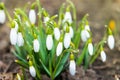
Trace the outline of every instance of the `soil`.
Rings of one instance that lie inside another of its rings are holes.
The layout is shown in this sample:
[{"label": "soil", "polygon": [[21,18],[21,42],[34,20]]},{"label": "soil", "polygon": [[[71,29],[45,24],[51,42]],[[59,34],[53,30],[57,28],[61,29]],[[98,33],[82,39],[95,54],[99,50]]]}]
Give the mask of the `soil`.
[{"label": "soil", "polygon": [[[113,50],[109,50],[106,44],[105,49],[106,54],[107,52],[107,61],[104,63],[98,58],[93,65],[92,65],[85,71],[82,66],[78,66],[77,69],[76,75],[75,76],[71,76],[67,70],[60,75],[60,80],[119,80],[120,76],[120,36],[119,38],[120,32],[119,26],[120,16],[120,0],[72,0],[75,5],[77,9],[77,17],[79,21],[87,12],[90,15],[88,19],[91,26],[91,29],[93,33],[93,42],[95,43],[101,40],[102,35],[103,37],[104,31],[103,33],[104,26],[110,19],[114,19],[116,23],[117,32],[115,36],[116,42],[115,49]],[[13,61],[16,59],[12,53],[11,50],[14,49],[13,46],[10,45],[9,39],[9,35],[10,29],[8,23],[8,21],[6,21],[6,23],[2,25],[1,23],[0,28],[0,80],[15,80],[15,75],[18,71],[19,73],[21,72],[20,67]],[[66,0],[41,0],[41,4],[42,4],[44,8],[46,8],[51,15],[56,14],[59,9],[60,5]],[[13,15],[12,11],[13,11],[15,7],[21,7],[25,5],[28,1],[28,0],[0,0],[0,1],[4,2],[11,15]],[[42,75],[42,80],[50,80],[46,75]],[[28,2],[30,4],[35,0],[32,0]],[[29,80],[33,80],[32,78]],[[12,6],[11,4],[12,2]]]}]

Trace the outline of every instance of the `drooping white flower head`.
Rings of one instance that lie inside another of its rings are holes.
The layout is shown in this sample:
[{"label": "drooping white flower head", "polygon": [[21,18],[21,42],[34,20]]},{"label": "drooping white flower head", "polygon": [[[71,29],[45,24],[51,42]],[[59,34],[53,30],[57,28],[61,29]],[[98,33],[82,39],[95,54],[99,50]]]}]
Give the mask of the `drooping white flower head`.
[{"label": "drooping white flower head", "polygon": [[10,35],[10,41],[12,45],[16,45],[17,41],[17,32],[15,28],[11,28]]},{"label": "drooping white flower head", "polygon": [[34,39],[33,44],[34,53],[35,52],[39,52],[40,48],[40,45],[38,39]]},{"label": "drooping white flower head", "polygon": [[104,63],[106,60],[106,55],[104,51],[102,50],[100,54],[101,55],[101,59]]},{"label": "drooping white flower head", "polygon": [[67,11],[64,16],[63,22],[67,22],[66,21],[70,23],[71,25],[72,21],[72,17],[70,12],[68,11]]},{"label": "drooping white flower head", "polygon": [[56,53],[57,57],[58,56],[62,53],[63,49],[63,43],[61,42],[59,42],[57,46]]},{"label": "drooping white flower head", "polygon": [[30,66],[29,69],[29,71],[32,77],[36,77],[36,71],[34,67],[35,66]]},{"label": "drooping white flower head", "polygon": [[60,36],[60,32],[59,28],[55,27],[57,28],[54,28],[54,36],[56,40],[59,40]]},{"label": "drooping white flower head", "polygon": [[73,38],[74,34],[73,28],[71,27],[70,26],[70,30],[69,34],[70,32],[70,37]]},{"label": "drooping white flower head", "polygon": [[87,40],[90,36],[89,32],[87,30],[83,29],[81,32],[81,38],[83,42],[86,42]]},{"label": "drooping white flower head", "polygon": [[32,24],[35,24],[36,22],[36,13],[34,9],[31,9],[29,12],[29,19]]},{"label": "drooping white flower head", "polygon": [[51,50],[53,46],[53,39],[51,34],[48,34],[46,40],[46,46],[48,50]]},{"label": "drooping white flower head", "polygon": [[6,17],[4,10],[0,10],[0,24],[4,24],[5,23]]},{"label": "drooping white flower head", "polygon": [[69,48],[71,40],[70,33],[65,33],[64,40],[64,46],[66,49]]},{"label": "drooping white flower head", "polygon": [[109,35],[107,40],[109,48],[112,49],[114,48],[115,42],[113,35]]},{"label": "drooping white flower head", "polygon": [[93,55],[93,45],[94,44],[90,43],[88,45],[88,51],[91,56]]},{"label": "drooping white flower head", "polygon": [[19,47],[24,45],[24,40],[21,32],[18,32],[17,39],[17,44]]},{"label": "drooping white flower head", "polygon": [[69,71],[72,76],[74,76],[76,72],[76,64],[74,60],[70,60]]}]

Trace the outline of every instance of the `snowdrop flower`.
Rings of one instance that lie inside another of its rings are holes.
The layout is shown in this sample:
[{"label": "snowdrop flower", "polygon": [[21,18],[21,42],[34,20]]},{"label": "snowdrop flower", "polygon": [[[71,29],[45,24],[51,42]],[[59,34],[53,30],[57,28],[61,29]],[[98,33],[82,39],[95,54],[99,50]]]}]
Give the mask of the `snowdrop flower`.
[{"label": "snowdrop flower", "polygon": [[21,32],[18,32],[17,40],[17,44],[19,47],[24,45],[24,40]]},{"label": "snowdrop flower", "polygon": [[102,61],[105,62],[106,60],[106,55],[104,51],[102,50],[100,54],[101,56]]},{"label": "snowdrop flower", "polygon": [[0,10],[0,24],[4,24],[5,23],[6,17],[4,10]]},{"label": "snowdrop flower", "polygon": [[33,44],[34,53],[35,52],[39,52],[40,46],[38,39],[34,39]]},{"label": "snowdrop flower", "polygon": [[73,38],[74,34],[73,28],[71,27],[70,26],[70,30],[69,34],[70,32],[70,37]]},{"label": "snowdrop flower", "polygon": [[29,19],[32,24],[35,24],[36,20],[36,13],[34,9],[31,9],[29,12]]},{"label": "snowdrop flower", "polygon": [[63,43],[61,42],[59,42],[57,46],[56,53],[57,57],[58,56],[62,53],[63,49]]},{"label": "snowdrop flower", "polygon": [[30,66],[29,69],[29,71],[32,77],[35,77],[36,75],[36,71],[34,67],[35,66]]},{"label": "snowdrop flower", "polygon": [[71,25],[72,21],[72,17],[70,11],[67,11],[64,16],[63,22],[64,22],[68,21]]},{"label": "snowdrop flower", "polygon": [[89,32],[87,30],[83,29],[81,32],[81,38],[83,42],[86,42],[87,40],[90,36]]},{"label": "snowdrop flower", "polygon": [[109,35],[107,40],[109,48],[112,49],[114,48],[115,42],[113,35]]},{"label": "snowdrop flower", "polygon": [[54,28],[54,36],[56,40],[59,40],[60,36],[60,32],[59,28],[55,27],[57,28]]},{"label": "snowdrop flower", "polygon": [[15,28],[11,28],[10,35],[10,41],[12,45],[16,45],[17,41],[17,32]]},{"label": "snowdrop flower", "polygon": [[90,42],[88,45],[88,51],[91,56],[93,55],[93,44]]},{"label": "snowdrop flower", "polygon": [[70,60],[69,71],[72,76],[74,76],[76,72],[76,64],[74,60]]},{"label": "snowdrop flower", "polygon": [[70,33],[67,33],[66,31],[64,38],[64,46],[66,49],[69,48],[71,40]]},{"label": "snowdrop flower", "polygon": [[46,42],[46,46],[48,50],[51,50],[53,46],[53,39],[51,34],[49,34],[48,36],[47,34]]}]

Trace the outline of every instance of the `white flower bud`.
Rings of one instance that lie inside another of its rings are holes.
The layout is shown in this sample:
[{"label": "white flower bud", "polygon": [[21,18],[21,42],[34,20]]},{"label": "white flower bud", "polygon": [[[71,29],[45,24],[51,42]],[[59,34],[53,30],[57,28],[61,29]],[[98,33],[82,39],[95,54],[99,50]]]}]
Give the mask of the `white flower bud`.
[{"label": "white flower bud", "polygon": [[93,55],[93,45],[94,44],[90,43],[88,45],[88,51],[91,56]]},{"label": "white flower bud", "polygon": [[70,29],[70,33],[69,31],[70,34],[70,37],[73,38],[74,34],[73,28],[72,27],[68,28]]},{"label": "white flower bud", "polygon": [[90,31],[90,26],[89,25],[85,25],[85,30]]},{"label": "white flower bud", "polygon": [[19,74],[17,74],[17,80],[21,80],[21,78]]},{"label": "white flower bud", "polygon": [[59,42],[57,46],[56,53],[57,57],[58,56],[62,53],[63,49],[63,43],[61,42]]},{"label": "white flower bud", "polygon": [[17,38],[17,44],[19,47],[24,45],[24,40],[22,35],[21,32],[19,32]]},{"label": "white flower bud", "polygon": [[69,71],[72,76],[74,76],[76,72],[76,64],[74,60],[70,60]]},{"label": "white flower bud", "polygon": [[67,22],[72,23],[72,17],[70,12],[66,12],[64,16],[63,22],[69,21]]},{"label": "white flower bud", "polygon": [[65,48],[69,48],[71,40],[70,34],[69,33],[65,33],[64,40],[64,46]]},{"label": "white flower bud", "polygon": [[109,35],[107,40],[109,48],[112,49],[114,48],[115,42],[113,35]]},{"label": "white flower bud", "polygon": [[81,38],[83,42],[86,42],[87,40],[90,36],[89,32],[87,30],[83,29],[81,32]]},{"label": "white flower bud", "polygon": [[4,24],[5,23],[6,17],[4,10],[0,10],[0,24]]},{"label": "white flower bud", "polygon": [[60,36],[60,32],[59,28],[54,28],[54,36],[56,40],[59,40]]},{"label": "white flower bud", "polygon": [[34,9],[31,9],[29,12],[29,19],[32,24],[35,24],[36,22],[36,13]]},{"label": "white flower bud", "polygon": [[16,45],[17,41],[17,32],[15,28],[11,28],[10,35],[10,41],[12,45]]},{"label": "white flower bud", "polygon": [[100,54],[101,55],[101,59],[104,63],[106,60],[106,55],[104,51],[102,50]]},{"label": "white flower bud", "polygon": [[30,66],[29,69],[29,71],[32,77],[35,77],[36,75],[36,71],[34,67],[35,66]]},{"label": "white flower bud", "polygon": [[18,31],[18,23],[15,21],[14,20],[15,26],[15,30]]},{"label": "white flower bud", "polygon": [[40,46],[38,39],[34,39],[33,44],[34,52],[39,52]]},{"label": "white flower bud", "polygon": [[44,17],[44,23],[46,24],[49,20],[51,18],[47,17]]},{"label": "white flower bud", "polygon": [[48,50],[51,50],[53,46],[53,40],[52,35],[47,35],[46,42],[46,46]]}]

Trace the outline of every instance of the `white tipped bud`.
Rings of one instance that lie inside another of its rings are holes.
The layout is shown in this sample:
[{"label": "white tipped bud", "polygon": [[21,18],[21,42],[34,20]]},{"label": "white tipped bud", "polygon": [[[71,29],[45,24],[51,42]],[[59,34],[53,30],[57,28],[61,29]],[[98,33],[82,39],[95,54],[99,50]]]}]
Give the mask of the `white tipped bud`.
[{"label": "white tipped bud", "polygon": [[39,52],[40,46],[38,39],[34,39],[33,44],[34,52]]},{"label": "white tipped bud", "polygon": [[12,45],[16,45],[17,41],[17,32],[15,28],[11,28],[10,35],[10,41]]},{"label": "white tipped bud", "polygon": [[18,23],[15,21],[14,20],[15,26],[16,31],[18,31]]},{"label": "white tipped bud", "polygon": [[17,38],[17,44],[19,47],[24,45],[24,40],[22,35],[21,32],[19,32]]},{"label": "white tipped bud", "polygon": [[65,33],[64,40],[64,46],[66,49],[69,48],[71,40],[71,38],[69,33]]},{"label": "white tipped bud", "polygon": [[54,28],[54,36],[56,40],[59,40],[60,36],[60,32],[59,28]]},{"label": "white tipped bud", "polygon": [[87,40],[90,36],[89,32],[88,31],[84,29],[84,30],[81,31],[81,38],[83,42],[86,42]]},{"label": "white tipped bud", "polygon": [[109,48],[112,49],[114,48],[115,42],[113,35],[109,35],[107,40]]},{"label": "white tipped bud", "polygon": [[34,67],[35,66],[30,66],[29,69],[29,71],[32,77],[35,77],[36,75],[36,71]]},{"label": "white tipped bud", "polygon": [[56,53],[57,57],[58,56],[62,53],[63,49],[63,43],[61,42],[59,42],[57,46]]},{"label": "white tipped bud", "polygon": [[17,80],[21,80],[21,78],[19,74],[17,74]]},{"label": "white tipped bud", "polygon": [[44,17],[44,23],[46,24],[49,20],[50,19],[47,15],[47,17]]},{"label": "white tipped bud", "polygon": [[48,50],[51,50],[53,46],[53,40],[52,35],[47,35],[46,42],[46,46]]},{"label": "white tipped bud", "polygon": [[88,45],[88,51],[91,56],[93,55],[93,45],[94,44],[90,43]]},{"label": "white tipped bud", "polygon": [[101,55],[101,59],[104,63],[106,60],[106,55],[104,51],[102,50],[100,54]]},{"label": "white tipped bud", "polygon": [[70,29],[70,33],[69,31],[70,34],[70,37],[73,38],[74,34],[73,28],[72,27],[68,28]]},{"label": "white tipped bud", "polygon": [[5,23],[6,17],[4,10],[0,10],[0,24],[4,24]]},{"label": "white tipped bud", "polygon": [[64,18],[63,22],[69,21],[67,22],[72,23],[72,17],[70,12],[66,12],[64,16]]},{"label": "white tipped bud", "polygon": [[74,60],[71,60],[70,63],[69,67],[69,71],[72,76],[74,76],[76,72],[76,64]]},{"label": "white tipped bud", "polygon": [[89,25],[85,25],[85,30],[90,31],[90,26]]},{"label": "white tipped bud", "polygon": [[29,12],[29,19],[32,24],[35,24],[36,22],[36,13],[34,9],[31,9]]}]

